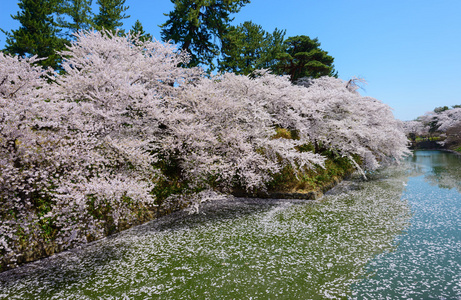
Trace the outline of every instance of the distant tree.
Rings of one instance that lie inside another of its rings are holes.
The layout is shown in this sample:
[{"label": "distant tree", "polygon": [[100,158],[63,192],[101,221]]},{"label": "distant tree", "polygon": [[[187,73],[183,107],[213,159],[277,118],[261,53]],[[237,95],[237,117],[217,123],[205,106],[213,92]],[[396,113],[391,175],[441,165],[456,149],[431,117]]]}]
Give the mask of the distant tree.
[{"label": "distant tree", "polygon": [[162,28],[161,35],[163,41],[168,42],[170,41],[179,45],[180,50],[191,53],[191,60],[188,66],[208,65],[211,71],[215,67],[213,61],[219,54],[219,43],[227,33],[232,19],[229,14],[236,13],[246,4],[251,0],[171,0],[174,5],[174,10],[165,15],[170,18],[160,26]]},{"label": "distant tree", "polygon": [[276,71],[278,74],[289,75],[292,82],[293,82],[302,77],[307,77],[318,78],[322,76],[330,76],[337,77],[337,73],[334,69],[334,58],[325,51],[320,48],[320,43],[317,38],[313,39],[307,36],[302,35],[288,38],[284,43],[285,51],[278,56],[278,63],[276,67]]},{"label": "distant tree", "polygon": [[440,124],[438,124],[437,118],[434,116],[432,116],[432,117],[428,123],[424,123],[426,124],[427,127],[428,125],[429,130],[428,130],[430,135],[431,135],[437,132],[439,128]]},{"label": "distant tree", "polygon": [[61,0],[58,7],[58,13],[60,16],[57,22],[61,28],[67,29],[67,35],[70,36],[80,30],[87,30],[93,25],[92,20],[92,12],[91,10],[92,0]]},{"label": "distant tree", "polygon": [[411,141],[415,142],[417,137],[419,136],[426,135],[428,134],[428,130],[429,128],[425,126],[421,120],[413,120],[409,121],[404,121],[403,124],[403,129],[405,134],[409,137]]},{"label": "distant tree", "polygon": [[436,107],[434,110],[435,113],[439,113],[443,112],[450,109],[449,108],[448,106],[444,106],[442,107]]},{"label": "distant tree", "polygon": [[19,21],[21,25],[19,29],[8,32],[3,31],[7,35],[6,44],[4,51],[9,54],[14,54],[23,57],[31,57],[36,55],[40,58],[45,58],[45,59],[33,62],[39,65],[46,67],[50,66],[58,70],[61,59],[55,51],[64,49],[65,40],[58,37],[59,30],[53,16],[57,9],[58,0],[19,0],[18,5],[20,10],[16,15],[12,16],[13,19]]},{"label": "distant tree", "polygon": [[449,109],[445,110],[437,115],[436,118],[438,126],[438,130],[445,132],[450,128],[461,123],[461,108],[452,108],[454,109]]},{"label": "distant tree", "polygon": [[455,149],[461,146],[461,134],[459,130],[461,127],[461,107],[455,107],[449,110],[447,106],[437,107],[433,112],[429,112],[418,118],[429,130],[429,132],[431,135],[435,134],[447,137],[443,143],[445,148],[446,147]]},{"label": "distant tree", "polygon": [[222,41],[222,58],[219,62],[219,70],[233,72],[237,74],[242,74],[247,75],[257,69],[270,69],[274,64],[276,57],[283,49],[283,38],[286,32],[277,29],[271,34],[263,30],[262,26],[256,24],[250,21],[235,27],[231,26],[228,32],[224,37]]},{"label": "distant tree", "polygon": [[311,141],[335,152],[344,157],[348,157],[351,161],[356,163],[356,167],[360,170],[360,168],[354,158],[358,156],[362,159],[363,169],[372,170],[384,165],[399,161],[408,154],[407,145],[408,141],[404,133],[401,122],[395,119],[390,107],[376,99],[362,96],[357,92],[349,88],[346,82],[336,78],[324,76],[310,81],[306,93],[306,104],[316,111],[310,117],[306,112],[302,116],[309,116],[305,121],[310,123],[306,128],[305,132]]},{"label": "distant tree", "polygon": [[449,106],[443,106],[441,107],[437,107],[432,111],[434,112],[429,112],[424,115],[420,117],[422,121],[428,128],[429,134],[433,134],[438,132],[441,125],[440,120],[440,118],[443,118],[445,112],[449,110]]},{"label": "distant tree", "polygon": [[110,31],[114,31],[118,29],[123,25],[122,20],[131,17],[125,14],[129,7],[130,6],[124,6],[126,0],[98,0],[96,2],[99,6],[99,13],[94,17],[93,22],[96,29],[100,30],[104,29]]},{"label": "distant tree", "polygon": [[139,35],[139,40],[144,42],[145,41],[151,41],[153,37],[152,36],[151,34],[145,32],[145,31],[140,21],[138,20],[137,20],[130,30],[130,33]]},{"label": "distant tree", "polygon": [[449,148],[451,148],[455,150],[458,149],[457,151],[460,152],[461,144],[461,119],[456,123],[455,123],[450,127],[446,130],[447,139],[445,141],[445,146]]}]

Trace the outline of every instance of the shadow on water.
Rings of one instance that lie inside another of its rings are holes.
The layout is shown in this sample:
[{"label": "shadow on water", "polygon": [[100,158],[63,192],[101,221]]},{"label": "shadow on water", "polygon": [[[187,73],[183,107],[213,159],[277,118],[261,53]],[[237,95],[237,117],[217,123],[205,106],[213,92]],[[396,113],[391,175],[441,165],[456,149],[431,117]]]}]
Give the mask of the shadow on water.
[{"label": "shadow on water", "polygon": [[[202,204],[198,213],[191,214],[185,211],[178,211],[147,223],[143,224],[94,242],[27,264],[15,269],[0,273],[0,288],[27,277],[37,278],[38,282],[42,278],[46,278],[46,284],[58,288],[72,281],[78,282],[93,275],[87,269],[100,269],[126,257],[126,251],[120,245],[120,241],[126,236],[138,236],[149,235],[166,231],[170,233],[182,230],[190,230],[199,226],[209,226],[213,223],[242,218],[251,215],[268,211],[276,206],[286,203],[305,205],[311,205],[314,201],[304,200],[241,198],[230,198],[225,200],[213,201]],[[88,262],[92,263],[90,268],[88,268]]]},{"label": "shadow on water", "polygon": [[134,228],[129,233],[133,231],[138,234],[154,231],[159,232],[167,230],[171,231],[188,228],[190,229],[195,227],[222,221],[241,218],[250,215],[267,211],[283,203],[302,204],[309,204],[313,201],[305,200],[273,199],[243,198],[229,198],[224,200],[207,202],[201,205],[198,213],[191,214],[184,211],[180,211]]}]

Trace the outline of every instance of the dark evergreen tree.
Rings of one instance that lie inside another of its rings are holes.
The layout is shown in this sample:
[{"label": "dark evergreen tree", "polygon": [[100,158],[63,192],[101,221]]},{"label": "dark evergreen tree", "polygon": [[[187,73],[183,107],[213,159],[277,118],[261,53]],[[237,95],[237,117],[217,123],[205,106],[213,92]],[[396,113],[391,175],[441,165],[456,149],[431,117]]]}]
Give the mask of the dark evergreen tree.
[{"label": "dark evergreen tree", "polygon": [[237,74],[249,74],[257,69],[271,69],[276,61],[276,56],[283,51],[283,38],[286,32],[277,29],[271,34],[267,32],[260,26],[251,22],[245,22],[237,27],[231,26],[228,32],[224,37],[222,41],[222,59],[219,60],[219,70],[224,71],[233,72]]},{"label": "dark evergreen tree", "polygon": [[145,32],[145,31],[140,21],[138,20],[137,20],[130,30],[130,33],[135,34],[139,34],[139,37],[140,41],[145,41],[152,40],[153,38],[151,34]]},{"label": "dark evergreen tree", "polygon": [[287,30],[280,30],[276,28],[273,33],[269,35],[265,45],[266,49],[264,53],[265,53],[264,64],[265,64],[264,68],[269,69],[275,72],[276,65],[278,62],[278,58],[280,54],[284,52],[284,38]]},{"label": "dark evergreen tree", "polygon": [[337,77],[337,73],[334,69],[334,58],[328,54],[328,52],[321,49],[318,38],[312,39],[307,36],[302,35],[288,38],[284,43],[285,51],[278,56],[278,62],[275,69],[278,74],[289,75],[292,82],[295,82],[298,78],[306,77],[317,78],[323,76],[332,76]]},{"label": "dark evergreen tree", "polygon": [[54,18],[54,14],[57,10],[58,0],[19,0],[18,5],[20,9],[17,14],[11,17],[15,20],[19,21],[21,25],[19,29],[8,32],[3,32],[7,35],[5,52],[13,55],[26,56],[30,57],[36,55],[41,58],[47,58],[37,63],[45,67],[49,66],[58,69],[61,59],[56,52],[63,49],[66,41],[58,37],[59,30]]},{"label": "dark evergreen tree", "polygon": [[97,4],[99,5],[99,13],[95,16],[93,21],[94,25],[97,30],[106,29],[104,30],[114,31],[118,29],[123,25],[122,20],[131,17],[125,14],[129,7],[124,5],[126,0],[97,0]]},{"label": "dark evergreen tree", "polygon": [[60,16],[58,19],[58,23],[61,28],[67,29],[66,33],[68,38],[71,38],[72,34],[80,30],[87,30],[93,26],[92,18],[93,19],[91,8],[92,0],[61,0],[58,7],[58,12]]},{"label": "dark evergreen tree", "polygon": [[208,65],[210,70],[214,69],[213,61],[219,54],[220,42],[227,33],[232,19],[229,14],[236,13],[246,4],[251,0],[171,0],[174,4],[174,10],[165,15],[169,17],[166,23],[161,25],[162,30],[161,32],[162,40],[166,42],[171,41],[179,45],[180,50],[189,52],[191,55],[191,60],[188,66]]}]

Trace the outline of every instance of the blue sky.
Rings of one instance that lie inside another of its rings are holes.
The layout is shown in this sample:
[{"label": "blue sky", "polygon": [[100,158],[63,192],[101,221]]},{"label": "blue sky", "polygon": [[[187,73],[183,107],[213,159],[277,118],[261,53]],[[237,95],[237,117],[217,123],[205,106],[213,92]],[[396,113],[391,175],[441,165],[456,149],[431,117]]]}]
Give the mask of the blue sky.
[{"label": "blue sky", "polygon": [[[272,32],[275,28],[286,29],[286,37],[298,35],[307,35],[313,38],[318,37],[322,48],[335,58],[335,67],[342,79],[347,80],[354,76],[362,77],[367,80],[368,84],[362,94],[376,98],[392,107],[396,117],[402,120],[413,119],[438,106],[461,104],[461,0],[259,0],[253,0],[235,16],[233,24],[237,25],[245,21],[251,21],[262,26],[267,31]],[[160,39],[160,30],[158,26],[168,20],[163,14],[173,10],[173,5],[170,0],[126,0],[126,4],[130,7],[127,13],[132,16],[124,21],[124,28],[129,29],[137,19],[141,21],[146,31],[152,34],[156,39]],[[10,15],[18,11],[17,1],[0,0],[0,28],[8,31],[19,27],[19,23],[11,19]],[[4,47],[5,39],[4,33],[0,33],[0,49]]]}]

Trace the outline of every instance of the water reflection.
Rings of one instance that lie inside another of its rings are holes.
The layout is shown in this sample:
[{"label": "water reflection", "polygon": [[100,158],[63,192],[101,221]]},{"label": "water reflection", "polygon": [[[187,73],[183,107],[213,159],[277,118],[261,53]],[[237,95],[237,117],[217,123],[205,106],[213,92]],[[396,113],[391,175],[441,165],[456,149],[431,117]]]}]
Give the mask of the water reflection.
[{"label": "water reflection", "polygon": [[414,155],[411,158],[411,166],[414,173],[411,175],[424,175],[427,182],[438,187],[451,189],[454,188],[461,192],[461,156],[446,152],[436,151],[415,151]]},{"label": "water reflection", "polygon": [[412,213],[411,224],[406,234],[397,237],[395,242],[397,246],[394,252],[379,254],[368,266],[368,274],[364,280],[354,285],[354,298],[361,299],[393,299],[402,298],[425,299],[461,299],[461,205],[460,182],[461,158],[452,154],[435,151],[417,151],[411,161],[413,172],[406,189],[402,197],[409,203]]}]

